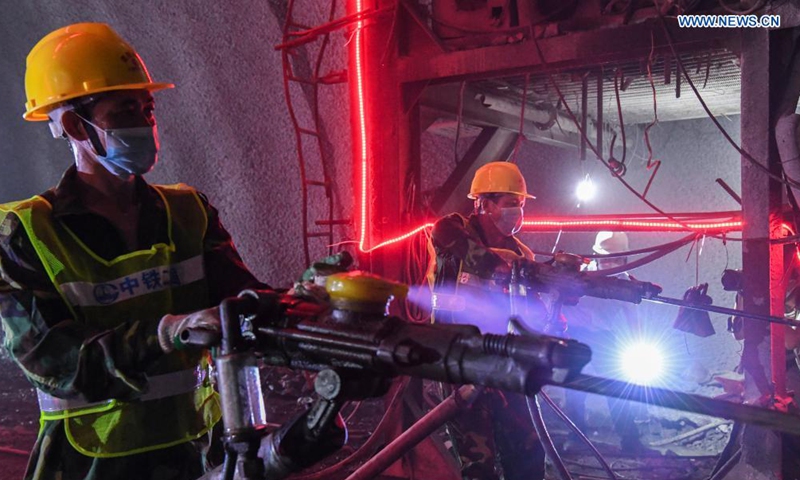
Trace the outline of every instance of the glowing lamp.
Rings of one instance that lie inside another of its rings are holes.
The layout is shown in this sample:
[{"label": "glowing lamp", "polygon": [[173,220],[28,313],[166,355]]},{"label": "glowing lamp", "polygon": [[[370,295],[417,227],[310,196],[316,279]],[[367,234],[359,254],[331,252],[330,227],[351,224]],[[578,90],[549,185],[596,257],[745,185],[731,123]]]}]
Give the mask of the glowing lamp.
[{"label": "glowing lamp", "polygon": [[591,200],[595,196],[597,188],[591,179],[587,174],[582,181],[579,183],[576,189],[576,196],[580,202],[585,202]]},{"label": "glowing lamp", "polygon": [[640,385],[651,385],[659,381],[664,372],[664,356],[659,346],[653,343],[642,341],[638,341],[623,348],[619,356],[620,370],[628,381]]}]

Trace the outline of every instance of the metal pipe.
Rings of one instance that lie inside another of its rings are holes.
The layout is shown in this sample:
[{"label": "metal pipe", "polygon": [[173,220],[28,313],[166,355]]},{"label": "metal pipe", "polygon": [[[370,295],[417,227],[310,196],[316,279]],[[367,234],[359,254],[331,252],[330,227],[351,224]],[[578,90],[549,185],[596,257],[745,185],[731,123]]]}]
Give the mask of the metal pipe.
[{"label": "metal pipe", "polygon": [[738,420],[775,430],[796,435],[800,434],[800,415],[787,414],[751,405],[733,403],[682,392],[677,392],[661,388],[636,385],[621,381],[581,374],[573,380],[562,385],[564,387],[596,394],[686,411],[716,417]]},{"label": "metal pipe", "polygon": [[442,425],[461,411],[463,407],[472,403],[480,394],[483,390],[473,385],[464,385],[420,419],[383,449],[349,476],[345,480],[367,480],[375,478],[386,469],[435,431]]},{"label": "metal pipe", "polygon": [[712,305],[694,305],[683,300],[659,296],[655,296],[650,298],[643,298],[643,300],[655,303],[674,305],[696,310],[704,311],[748,318],[764,321],[771,323],[784,325],[795,326],[800,325],[798,322],[785,319],[780,317],[756,314],[740,310]]}]

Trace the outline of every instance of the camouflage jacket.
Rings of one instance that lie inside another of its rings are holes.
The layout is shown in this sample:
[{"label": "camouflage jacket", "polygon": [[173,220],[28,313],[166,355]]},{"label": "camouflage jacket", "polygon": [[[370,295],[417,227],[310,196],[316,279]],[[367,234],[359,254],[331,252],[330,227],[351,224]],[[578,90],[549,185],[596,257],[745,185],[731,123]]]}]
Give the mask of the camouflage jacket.
[{"label": "camouflage jacket", "polygon": [[[525,257],[532,258],[533,254],[514,237],[505,237],[501,244],[489,245],[476,215],[472,215],[466,218],[458,214],[452,214],[438,220],[432,230],[431,241],[435,254],[435,260],[431,266],[429,274],[434,292],[441,293],[454,293],[456,284],[463,284],[459,288],[459,296],[465,297],[467,304],[463,311],[434,312],[435,321],[446,323],[470,324],[478,326],[484,333],[507,333],[506,321],[510,312],[510,299],[507,289],[499,288],[492,291],[479,291],[473,290],[468,293],[464,290],[462,275],[467,273],[483,280],[490,280],[501,267],[508,267],[508,262],[494,249],[503,249]],[[544,306],[536,294],[531,293],[520,305],[523,311],[518,312],[533,329],[542,329],[546,312]]]},{"label": "camouflage jacket", "polygon": [[[455,283],[462,261],[465,269],[483,278],[491,278],[497,269],[507,263],[501,257],[490,249],[476,215],[471,215],[467,218],[455,213],[439,219],[433,227],[431,238],[435,253],[435,269],[433,273],[435,286]],[[494,247],[503,248],[520,253],[516,240],[507,236],[504,245],[495,245]]]},{"label": "camouflage jacket", "polygon": [[[70,318],[69,310],[51,282],[24,229],[16,215],[7,215],[0,224],[0,318],[5,336],[3,345],[34,386],[57,397],[76,398],[92,401],[114,398],[124,399],[136,393],[133,387],[119,378],[143,378],[142,372],[162,354],[153,326],[146,328],[143,321],[122,322],[110,331],[96,331]],[[197,298],[197,310],[212,306],[246,288],[264,288],[244,265],[228,233],[220,222],[216,209],[201,195],[208,217],[208,226],[204,240],[204,264],[209,287],[209,298]],[[67,225],[87,246],[104,259],[112,259],[128,252],[125,242],[114,226],[103,217],[93,213],[81,202],[78,194],[79,182],[75,167],[67,170],[58,186],[42,194],[52,205],[54,219]],[[167,241],[167,219],[165,205],[156,191],[139,176],[136,187],[140,205],[138,245],[150,245]],[[36,455],[68,455],[69,445],[65,440],[60,420],[43,426],[28,470],[43,460]],[[56,435],[58,439],[50,439],[49,444],[63,446],[65,452],[54,452],[55,448],[42,449],[43,435]],[[43,474],[35,478],[52,478]]]}]

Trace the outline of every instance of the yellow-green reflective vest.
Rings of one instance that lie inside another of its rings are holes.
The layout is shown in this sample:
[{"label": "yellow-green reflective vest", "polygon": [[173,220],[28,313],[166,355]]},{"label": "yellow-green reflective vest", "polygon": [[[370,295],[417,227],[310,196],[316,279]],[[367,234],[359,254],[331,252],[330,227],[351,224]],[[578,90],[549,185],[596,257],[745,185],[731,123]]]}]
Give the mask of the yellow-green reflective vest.
[{"label": "yellow-green reflective vest", "polygon": [[[94,254],[64,223],[52,220],[52,206],[41,196],[0,206],[0,220],[9,213],[18,217],[54,285],[70,309],[75,320],[100,331],[114,328],[127,321],[153,322],[148,326],[155,336],[157,323],[163,315],[187,313],[208,307],[208,290],[203,263],[203,241],[207,226],[207,214],[195,190],[185,185],[154,186],[166,206],[169,244],[159,243],[146,250],[135,251],[108,261]],[[79,400],[59,399],[39,391],[42,422],[63,419],[67,438],[77,451],[92,457],[116,457],[165,448],[195,439],[206,433],[221,418],[218,395],[202,373],[207,364],[205,353],[182,351],[163,356],[144,372],[148,378],[148,391],[135,401],[124,402],[115,399],[89,404]]]}]

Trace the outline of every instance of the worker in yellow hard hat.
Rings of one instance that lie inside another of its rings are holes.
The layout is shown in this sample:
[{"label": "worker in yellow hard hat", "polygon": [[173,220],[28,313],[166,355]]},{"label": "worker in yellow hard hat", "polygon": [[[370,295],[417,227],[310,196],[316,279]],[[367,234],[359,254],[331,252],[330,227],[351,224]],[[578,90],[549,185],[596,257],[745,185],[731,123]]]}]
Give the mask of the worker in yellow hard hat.
[{"label": "worker in yellow hard hat", "polygon": [[[428,273],[432,286],[433,322],[477,325],[484,333],[507,333],[509,316],[515,313],[539,328],[546,315],[543,305],[534,294],[527,297],[525,287],[514,293],[525,297],[512,308],[509,278],[513,262],[534,261],[533,252],[515,236],[522,226],[525,202],[534,197],[528,193],[526,183],[518,167],[510,162],[499,161],[488,163],[476,170],[468,197],[474,201],[474,210],[468,218],[456,213],[445,216],[435,223],[431,236],[433,259]],[[449,424],[447,428],[461,462],[463,478],[497,479],[501,478],[535,480],[544,478],[544,452],[531,422],[523,396],[492,391],[482,395],[470,411]],[[497,452],[500,459],[499,466],[495,460]]]},{"label": "worker in yellow hard hat", "polygon": [[447,323],[469,323],[477,326],[485,333],[506,333],[509,310],[509,297],[506,285],[514,261],[534,261],[534,256],[530,249],[515,236],[522,227],[524,207],[527,199],[536,198],[528,193],[525,181],[518,167],[513,162],[489,162],[476,171],[468,197],[474,201],[472,214],[467,218],[455,212],[437,221],[432,230],[432,244],[435,254],[429,270],[429,278],[433,284],[433,314],[435,321]]},{"label": "worker in yellow hard hat", "polygon": [[[182,327],[220,329],[215,305],[245,288],[263,288],[244,265],[214,208],[202,194],[187,185],[150,185],[141,177],[155,166],[159,149],[153,92],[174,86],[153,81],[137,51],[106,24],[82,23],[61,28],[43,37],[28,54],[25,81],[27,101],[23,118],[48,123],[54,136],[67,140],[75,158],[58,185],[31,199],[0,205],[0,317],[5,334],[5,347],[37,390],[41,413],[41,428],[31,456],[25,479],[195,479],[205,472],[205,464],[219,448],[206,440],[220,417],[220,404],[208,377],[206,353],[175,349],[175,337]],[[202,315],[188,315],[202,309],[209,309]]]}]

